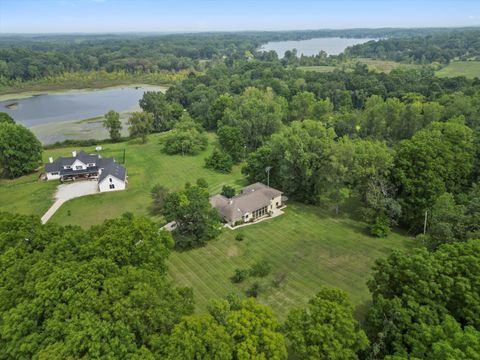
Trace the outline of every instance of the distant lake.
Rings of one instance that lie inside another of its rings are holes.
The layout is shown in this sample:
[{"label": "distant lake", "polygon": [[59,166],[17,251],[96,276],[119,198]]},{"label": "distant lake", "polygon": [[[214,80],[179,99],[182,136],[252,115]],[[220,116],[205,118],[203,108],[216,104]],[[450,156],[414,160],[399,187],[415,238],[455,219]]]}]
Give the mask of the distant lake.
[{"label": "distant lake", "polygon": [[13,99],[0,102],[0,111],[10,114],[16,122],[28,127],[50,123],[90,118],[102,115],[110,110],[114,110],[120,112],[126,111],[138,106],[138,102],[145,91],[159,91],[159,87],[149,86],[143,87],[127,87],[82,91],[75,90],[48,94],[42,94],[17,100]]},{"label": "distant lake", "polygon": [[279,58],[283,58],[286,51],[289,50],[297,49],[297,55],[300,56],[301,54],[308,56],[317,55],[321,50],[325,51],[328,55],[337,55],[343,52],[346,48],[350,46],[367,42],[372,40],[376,40],[378,39],[354,38],[335,38],[316,38],[307,40],[293,41],[288,41],[270,42],[264,45],[259,49],[262,51],[269,51],[274,50],[277,54]]}]

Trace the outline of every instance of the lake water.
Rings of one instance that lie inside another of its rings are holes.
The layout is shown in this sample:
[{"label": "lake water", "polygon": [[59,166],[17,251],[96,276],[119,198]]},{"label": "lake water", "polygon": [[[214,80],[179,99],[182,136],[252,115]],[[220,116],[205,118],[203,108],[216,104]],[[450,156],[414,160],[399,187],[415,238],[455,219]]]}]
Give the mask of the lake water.
[{"label": "lake water", "polygon": [[6,112],[12,116],[16,122],[21,124],[27,127],[31,127],[44,124],[91,118],[102,115],[111,110],[122,112],[138,107],[138,102],[145,91],[159,91],[159,87],[143,86],[145,87],[125,87],[86,91],[68,91],[59,93],[45,94],[30,97],[17,100],[0,101],[0,111]]},{"label": "lake water", "polygon": [[288,41],[270,42],[261,46],[260,51],[269,51],[274,50],[280,58],[283,58],[286,51],[289,50],[297,49],[297,55],[300,56],[301,54],[308,56],[317,55],[321,50],[325,51],[328,55],[337,55],[343,52],[346,48],[350,46],[367,42],[376,39],[358,38],[330,38],[316,38],[307,40],[293,41]]}]

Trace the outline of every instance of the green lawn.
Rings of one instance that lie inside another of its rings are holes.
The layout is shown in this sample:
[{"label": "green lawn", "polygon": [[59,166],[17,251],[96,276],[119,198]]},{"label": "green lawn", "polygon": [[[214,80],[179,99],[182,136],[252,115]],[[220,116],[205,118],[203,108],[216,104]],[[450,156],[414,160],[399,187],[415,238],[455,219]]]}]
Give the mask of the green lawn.
[{"label": "green lawn", "polygon": [[[285,317],[287,310],[293,306],[304,305],[322,284],[343,289],[349,294],[351,300],[356,307],[356,315],[360,320],[370,297],[366,284],[370,270],[376,258],[387,255],[394,249],[407,249],[413,247],[413,239],[394,233],[383,239],[374,238],[365,234],[366,225],[346,217],[334,218],[317,207],[291,203],[283,216],[233,231],[225,228],[219,239],[212,241],[205,247],[184,252],[174,252],[170,258],[170,274],[177,283],[193,288],[198,311],[204,310],[209,299],[221,297],[233,292],[243,294],[253,281],[260,281],[264,289],[259,298],[261,302],[270,305],[281,318]],[[241,284],[232,284],[229,279],[237,268],[248,268],[251,264],[260,259],[266,259],[272,266],[272,272],[268,277],[261,279],[249,279]],[[272,285],[272,277],[279,272],[287,275],[284,284],[277,288]],[[240,231],[245,234],[245,240],[238,242],[234,237]]]},{"label": "green lawn", "polygon": [[298,69],[306,71],[322,72],[331,72],[338,68],[335,66],[328,66],[324,65],[326,66],[299,66]]},{"label": "green lawn", "polygon": [[[147,144],[141,144],[136,140],[115,144],[103,144],[102,157],[112,156],[118,161],[123,161],[123,149],[126,149],[126,163],[128,179],[127,191],[105,193],[74,199],[64,204],[50,220],[62,224],[76,224],[85,227],[100,223],[105,219],[119,216],[123,213],[128,211],[138,215],[143,215],[147,213],[150,202],[150,191],[154,184],[159,183],[164,185],[173,190],[182,188],[186,181],[195,182],[197,178],[204,177],[209,184],[211,193],[219,192],[224,184],[228,184],[240,186],[244,184],[243,177],[240,173],[240,166],[235,167],[231,174],[221,174],[204,168],[204,158],[209,155],[213,148],[214,136],[210,134],[210,144],[207,150],[196,156],[167,155],[163,153],[160,141],[163,135],[157,134],[150,136]],[[53,197],[57,181],[46,182],[37,180],[41,173],[37,173],[11,181],[0,181],[0,210],[12,211],[27,214],[33,214],[41,216],[53,202]],[[51,156],[70,156],[72,150],[81,150],[73,147],[48,150],[44,152],[44,162]],[[85,151],[91,153],[95,152],[93,147],[85,147]]]},{"label": "green lawn", "polygon": [[400,68],[405,69],[409,69],[418,67],[421,65],[409,64],[405,64],[393,61],[387,60],[382,60],[366,58],[354,58],[344,62],[337,66],[300,66],[297,68],[306,71],[327,72],[331,72],[337,69],[344,69],[347,71],[352,71],[355,64],[358,62],[368,65],[369,70],[385,73],[390,73],[394,69]]},{"label": "green lawn", "polygon": [[464,76],[468,78],[473,78],[477,77],[480,78],[480,61],[457,61],[449,63],[450,64],[436,72],[436,75],[440,77],[449,77]]}]

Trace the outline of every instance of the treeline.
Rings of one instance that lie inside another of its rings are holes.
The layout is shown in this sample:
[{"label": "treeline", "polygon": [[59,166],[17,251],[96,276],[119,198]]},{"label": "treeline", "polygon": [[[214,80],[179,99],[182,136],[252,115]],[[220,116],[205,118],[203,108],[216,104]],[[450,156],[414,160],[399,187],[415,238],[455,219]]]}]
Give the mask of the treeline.
[{"label": "treeline", "polygon": [[353,316],[353,308],[345,292],[334,288],[320,287],[308,303],[290,310],[282,324],[269,307],[258,303],[254,298],[245,299],[233,294],[224,299],[211,299],[205,312],[195,313],[192,289],[177,286],[167,274],[167,262],[173,243],[171,233],[159,229],[152,221],[127,214],[86,230],[76,226],[42,225],[38,217],[0,213],[0,315],[0,359],[24,358],[47,359],[82,358],[169,359],[286,359],[288,353],[302,359],[367,359],[388,357],[430,359],[477,359],[480,352],[480,282],[480,240],[441,246],[436,252],[430,253],[421,249],[409,254],[395,251],[389,258],[377,260],[369,285],[373,302],[367,313],[365,325],[362,329]]},{"label": "treeline", "polygon": [[394,37],[355,45],[346,49],[345,53],[350,56],[392,60],[400,62],[427,64],[435,62],[444,64],[449,62],[454,59],[468,60],[480,58],[480,30],[476,29],[470,29],[463,31],[456,31],[432,34],[427,36],[401,37]]},{"label": "treeline", "polygon": [[[241,58],[247,53],[253,54],[261,44],[271,41],[311,39],[317,37],[387,38],[389,39],[351,47],[348,52],[351,56],[361,56],[394,59],[399,61],[422,62],[447,62],[454,57],[459,56],[469,57],[478,55],[478,31],[469,29],[450,29],[442,28],[420,29],[385,29],[314,30],[275,32],[203,33],[195,34],[146,35],[142,34],[118,35],[12,35],[0,37],[0,77],[1,81],[21,80],[25,81],[58,75],[71,72],[100,71],[126,71],[130,73],[147,72],[155,72],[161,70],[176,71],[190,69],[202,70],[205,65],[202,60],[235,59]],[[304,59],[305,64],[310,62]]]},{"label": "treeline", "polygon": [[248,50],[253,51],[259,44],[246,35],[226,34],[193,34],[191,35],[177,35],[125,37],[119,36],[108,37],[94,36],[78,39],[74,36],[31,38],[23,36],[15,37],[4,37],[0,39],[0,76],[10,80],[14,79],[29,80],[62,74],[67,72],[90,71],[97,71],[104,70],[108,72],[125,71],[132,73],[139,72],[155,72],[161,70],[177,71],[187,69],[197,69],[201,67],[200,60],[209,60],[226,56],[233,57],[237,54],[242,54]]}]

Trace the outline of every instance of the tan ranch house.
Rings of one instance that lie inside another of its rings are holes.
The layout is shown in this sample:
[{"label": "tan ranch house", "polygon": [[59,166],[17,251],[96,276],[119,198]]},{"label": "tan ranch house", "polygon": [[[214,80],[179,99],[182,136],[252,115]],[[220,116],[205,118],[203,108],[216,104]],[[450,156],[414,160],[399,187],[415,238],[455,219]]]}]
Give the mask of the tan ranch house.
[{"label": "tan ranch house", "polygon": [[115,162],[114,158],[103,158],[99,155],[95,154],[88,154],[82,150],[79,152],[73,151],[71,157],[60,157],[54,161],[50,156],[49,161],[45,166],[46,180],[72,181],[84,179],[92,179],[98,181],[98,190],[101,192],[125,190],[127,181],[127,176],[125,167]]},{"label": "tan ranch house", "polygon": [[211,205],[218,210],[225,222],[231,226],[239,225],[244,223],[253,222],[266,217],[273,215],[283,206],[282,199],[282,192],[266,185],[262,183],[256,183],[242,189],[240,193],[232,198],[228,198],[220,194],[215,195],[210,198]]}]

